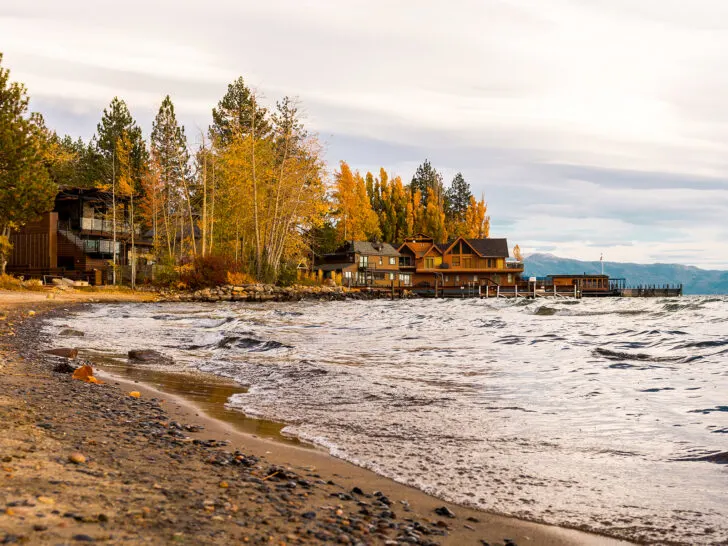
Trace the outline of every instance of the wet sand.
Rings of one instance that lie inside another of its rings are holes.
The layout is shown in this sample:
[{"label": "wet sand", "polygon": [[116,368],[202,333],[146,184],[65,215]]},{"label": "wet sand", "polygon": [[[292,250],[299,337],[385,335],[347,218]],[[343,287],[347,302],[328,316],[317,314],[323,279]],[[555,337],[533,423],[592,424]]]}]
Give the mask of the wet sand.
[{"label": "wet sand", "polygon": [[[31,347],[39,342],[36,322],[43,312],[58,313],[66,302],[0,295],[0,349],[3,363],[0,367],[0,416],[8,431],[0,439],[0,542],[9,537],[24,538],[34,544],[97,540],[106,543],[159,543],[226,544],[241,542],[288,544],[329,542],[355,543],[490,544],[627,544],[605,537],[490,514],[450,504],[333,457],[319,449],[280,436],[281,424],[247,418],[223,407],[228,395],[244,389],[218,378],[154,372],[137,367],[106,366],[105,385],[84,384],[52,371],[53,359],[41,356]],[[79,465],[69,461],[70,453],[81,452],[87,461]],[[452,518],[434,513],[444,506],[456,516]],[[142,393],[139,399],[128,396],[132,390]],[[30,307],[39,313],[28,318]]]}]

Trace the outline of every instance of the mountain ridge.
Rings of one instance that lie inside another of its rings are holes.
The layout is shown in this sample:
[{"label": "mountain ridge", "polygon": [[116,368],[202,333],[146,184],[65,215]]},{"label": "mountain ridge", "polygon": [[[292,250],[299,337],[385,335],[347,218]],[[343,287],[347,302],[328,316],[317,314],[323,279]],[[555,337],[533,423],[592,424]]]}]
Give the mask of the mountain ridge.
[{"label": "mountain ridge", "polygon": [[[633,285],[650,285],[683,284],[684,294],[728,294],[728,271],[703,269],[693,266],[664,263],[643,264],[604,261],[604,273],[613,278],[625,278],[628,286]],[[600,260],[592,261],[584,261],[559,257],[552,254],[540,253],[534,253],[524,257],[525,270],[524,275],[528,277],[533,276],[541,277],[551,274],[601,274],[601,268]]]}]

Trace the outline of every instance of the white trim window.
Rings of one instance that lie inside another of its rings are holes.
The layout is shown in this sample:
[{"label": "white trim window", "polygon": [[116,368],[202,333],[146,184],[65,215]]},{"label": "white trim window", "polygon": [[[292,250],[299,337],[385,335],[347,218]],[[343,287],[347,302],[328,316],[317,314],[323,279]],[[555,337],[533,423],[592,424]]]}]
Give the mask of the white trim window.
[{"label": "white trim window", "polygon": [[396,265],[396,257],[390,257],[389,260],[389,265]]}]

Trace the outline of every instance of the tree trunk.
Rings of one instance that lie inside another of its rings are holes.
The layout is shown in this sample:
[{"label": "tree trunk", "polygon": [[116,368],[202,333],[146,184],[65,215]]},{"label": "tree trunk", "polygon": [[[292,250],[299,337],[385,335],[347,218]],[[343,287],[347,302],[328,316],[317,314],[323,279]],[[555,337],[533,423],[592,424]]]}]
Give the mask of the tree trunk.
[{"label": "tree trunk", "polygon": [[261,281],[262,273],[262,255],[258,206],[258,192],[256,172],[256,159],[255,150],[256,138],[255,129],[256,105],[255,96],[253,96],[253,113],[251,117],[251,137],[252,171],[254,210],[254,227],[256,242],[256,278]]}]

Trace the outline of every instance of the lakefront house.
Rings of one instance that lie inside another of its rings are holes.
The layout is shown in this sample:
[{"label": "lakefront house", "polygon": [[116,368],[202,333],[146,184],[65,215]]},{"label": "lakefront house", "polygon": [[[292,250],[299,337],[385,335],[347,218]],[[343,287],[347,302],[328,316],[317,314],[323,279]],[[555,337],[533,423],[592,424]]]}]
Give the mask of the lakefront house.
[{"label": "lakefront house", "polygon": [[510,260],[507,239],[503,238],[486,238],[476,239],[460,237],[446,243],[437,243],[427,235],[420,234],[414,237],[407,238],[398,250],[400,254],[400,270],[412,276],[414,289],[427,289],[431,288],[464,290],[468,289],[472,291],[487,286],[513,287],[519,283],[525,266],[522,262]]},{"label": "lakefront house", "polygon": [[411,272],[400,272],[400,254],[390,243],[358,241],[349,241],[333,252],[323,255],[317,262],[313,269],[324,279],[330,279],[338,284],[350,287],[378,287],[382,288],[395,287],[411,287],[412,277]]},{"label": "lakefront house", "polygon": [[[77,280],[86,280],[93,284],[104,284],[111,281],[110,276],[115,254],[117,266],[128,264],[131,235],[129,219],[128,199],[117,197],[113,200],[111,193],[97,189],[65,188],[56,195],[53,211],[44,214],[39,220],[27,224],[10,235],[13,248],[8,265],[8,271],[13,274],[33,277],[62,276]],[[141,249],[150,247],[151,241],[142,239],[137,233],[135,244]],[[116,221],[114,222],[112,204],[115,200],[117,207]]]}]

